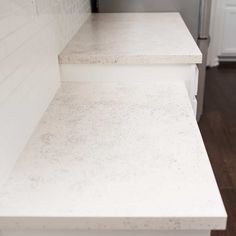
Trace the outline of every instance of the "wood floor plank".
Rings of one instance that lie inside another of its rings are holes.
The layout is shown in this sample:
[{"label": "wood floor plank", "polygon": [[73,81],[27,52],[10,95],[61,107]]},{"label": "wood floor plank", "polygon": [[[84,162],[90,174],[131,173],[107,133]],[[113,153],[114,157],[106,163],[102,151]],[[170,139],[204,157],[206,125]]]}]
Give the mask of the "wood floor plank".
[{"label": "wood floor plank", "polygon": [[228,215],[228,223],[226,231],[216,231],[212,232],[212,236],[236,236],[236,68],[218,67],[218,68],[207,69],[207,76],[205,98],[204,113],[199,123],[199,125],[207,151],[213,168],[214,173],[222,195],[223,200],[225,204]]}]

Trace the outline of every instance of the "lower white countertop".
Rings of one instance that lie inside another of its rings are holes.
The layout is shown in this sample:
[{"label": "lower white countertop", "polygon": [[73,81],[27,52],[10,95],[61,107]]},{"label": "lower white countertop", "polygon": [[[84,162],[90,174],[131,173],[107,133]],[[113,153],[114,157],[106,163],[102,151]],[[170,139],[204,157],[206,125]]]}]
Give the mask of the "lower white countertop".
[{"label": "lower white countertop", "polygon": [[224,229],[226,222],[226,213],[215,180],[187,94],[186,90],[182,82],[173,83],[148,81],[136,82],[131,80],[124,82],[100,82],[64,83],[44,116],[17,163],[8,180],[0,191],[0,228],[36,228],[91,229],[146,229],[167,230]]}]

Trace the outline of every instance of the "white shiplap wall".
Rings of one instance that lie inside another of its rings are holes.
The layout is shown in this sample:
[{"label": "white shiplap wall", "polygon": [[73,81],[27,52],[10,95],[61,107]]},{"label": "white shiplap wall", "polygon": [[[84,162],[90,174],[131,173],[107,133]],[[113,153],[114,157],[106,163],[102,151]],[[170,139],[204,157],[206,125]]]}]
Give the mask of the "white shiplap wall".
[{"label": "white shiplap wall", "polygon": [[4,181],[19,156],[42,115],[53,97],[60,84],[59,68],[58,63],[58,55],[90,14],[90,4],[89,0],[0,0],[0,184]]}]

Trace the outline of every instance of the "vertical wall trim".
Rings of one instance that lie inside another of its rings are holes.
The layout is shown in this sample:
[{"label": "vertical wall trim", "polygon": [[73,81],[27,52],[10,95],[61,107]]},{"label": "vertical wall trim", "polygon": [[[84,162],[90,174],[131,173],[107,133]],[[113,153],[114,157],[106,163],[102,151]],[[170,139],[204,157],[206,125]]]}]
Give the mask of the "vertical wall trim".
[{"label": "vertical wall trim", "polygon": [[224,10],[225,0],[212,0],[211,22],[210,27],[210,39],[211,37],[210,46],[208,52],[208,56],[207,65],[211,67],[218,66],[219,64],[219,59],[218,57],[220,54],[222,46],[223,27],[224,17]]}]

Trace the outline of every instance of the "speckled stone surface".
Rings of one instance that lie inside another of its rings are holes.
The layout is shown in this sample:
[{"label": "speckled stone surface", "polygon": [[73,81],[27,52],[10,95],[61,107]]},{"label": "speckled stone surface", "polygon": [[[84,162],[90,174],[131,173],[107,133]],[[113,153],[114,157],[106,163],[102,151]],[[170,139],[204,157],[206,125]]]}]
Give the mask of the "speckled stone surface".
[{"label": "speckled stone surface", "polygon": [[167,64],[191,64],[201,63],[202,57],[201,53],[186,26],[179,13],[100,13],[98,14],[93,14],[67,46],[60,56],[60,63],[63,64],[158,64],[162,63]]},{"label": "speckled stone surface", "polygon": [[220,229],[225,228],[226,214],[198,128],[192,110],[185,87],[181,82],[158,82],[136,81],[131,80],[123,82],[98,82],[64,83],[42,119],[7,181],[0,191],[0,228],[24,228],[109,229],[166,229],[170,230],[187,229]]}]

